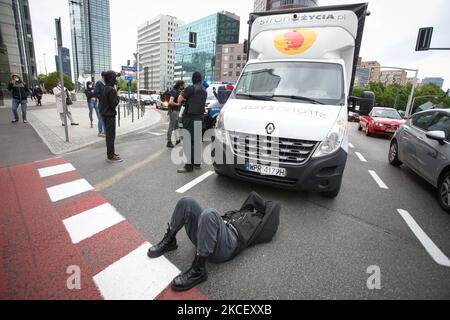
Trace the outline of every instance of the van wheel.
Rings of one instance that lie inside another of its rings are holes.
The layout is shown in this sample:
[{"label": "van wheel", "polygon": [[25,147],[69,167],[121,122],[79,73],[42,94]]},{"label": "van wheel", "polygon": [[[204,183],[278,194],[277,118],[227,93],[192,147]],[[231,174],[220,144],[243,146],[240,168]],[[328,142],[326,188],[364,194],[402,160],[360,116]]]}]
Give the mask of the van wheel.
[{"label": "van wheel", "polygon": [[389,163],[394,166],[398,167],[402,165],[402,162],[399,160],[398,155],[398,144],[396,140],[393,140],[390,147],[389,156]]},{"label": "van wheel", "polygon": [[321,195],[323,197],[334,199],[335,198],[339,195],[341,188],[342,184],[342,180],[341,180],[338,187],[334,190],[329,191],[325,192],[322,192]]},{"label": "van wheel", "polygon": [[450,171],[449,171],[444,174],[444,175],[440,180],[438,186],[438,199],[441,206],[448,213],[450,213]]}]

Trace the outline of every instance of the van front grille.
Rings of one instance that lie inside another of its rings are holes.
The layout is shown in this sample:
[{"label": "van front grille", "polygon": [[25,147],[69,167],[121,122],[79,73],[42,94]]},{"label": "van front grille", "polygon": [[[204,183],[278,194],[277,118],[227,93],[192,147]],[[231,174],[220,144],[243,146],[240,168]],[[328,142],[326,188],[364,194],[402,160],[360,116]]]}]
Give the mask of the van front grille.
[{"label": "van front grille", "polygon": [[265,163],[275,163],[291,165],[299,165],[303,164],[309,160],[318,143],[313,141],[308,141],[284,138],[280,138],[268,136],[234,132],[229,132],[234,154],[238,156],[243,157],[248,160]]}]

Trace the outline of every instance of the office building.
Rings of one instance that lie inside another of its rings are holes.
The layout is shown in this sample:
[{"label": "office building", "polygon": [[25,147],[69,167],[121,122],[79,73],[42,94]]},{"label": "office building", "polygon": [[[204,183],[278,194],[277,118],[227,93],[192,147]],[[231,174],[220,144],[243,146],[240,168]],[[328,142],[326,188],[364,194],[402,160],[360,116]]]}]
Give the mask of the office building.
[{"label": "office building", "polygon": [[398,84],[401,85],[406,85],[408,76],[407,72],[403,70],[382,70],[380,76],[380,82],[381,82],[386,85]]},{"label": "office building", "polygon": [[258,12],[274,10],[288,9],[304,7],[312,7],[318,5],[318,0],[254,0],[254,12]]},{"label": "office building", "polygon": [[[72,79],[71,63],[70,54],[70,50],[67,48],[63,47],[62,49],[61,47],[62,67],[63,73],[70,77]],[[59,61],[58,56],[55,56],[56,69],[59,73]]]},{"label": "office building", "polygon": [[0,100],[11,97],[7,89],[12,74],[19,74],[28,85],[33,85],[37,83],[37,69],[30,14],[28,0],[0,0]]},{"label": "office building", "polygon": [[74,67],[74,79],[82,82],[86,80],[90,80],[93,75],[96,81],[101,78],[101,72],[111,70],[111,39],[110,16],[110,5],[109,0],[69,0],[69,6]]},{"label": "office building", "polygon": [[189,83],[193,72],[199,71],[207,81],[212,81],[217,78],[217,71],[215,67],[217,62],[216,56],[217,52],[216,46],[227,44],[237,44],[239,41],[240,18],[234,14],[224,11],[206,17],[182,26],[177,29],[175,33],[175,37],[176,41],[189,41],[189,32],[197,32],[197,48],[190,48],[188,45],[180,44],[175,45],[175,80],[182,79]]},{"label": "office building", "polygon": [[[140,89],[159,92],[164,91],[169,87],[173,86],[174,80],[175,54],[174,54],[175,48],[173,44],[165,44],[147,45],[139,44],[140,60]],[[180,19],[167,15],[158,15],[138,28],[138,42],[175,41],[175,30],[184,24]]]},{"label": "office building", "polygon": [[422,85],[430,84],[434,84],[440,88],[442,89],[444,83],[444,79],[440,77],[426,77],[428,78],[424,78],[422,82]]},{"label": "office building", "polygon": [[217,45],[216,52],[216,76],[214,80],[216,82],[236,83],[245,65],[247,60],[247,56],[244,52],[244,44],[228,44],[226,45]]}]

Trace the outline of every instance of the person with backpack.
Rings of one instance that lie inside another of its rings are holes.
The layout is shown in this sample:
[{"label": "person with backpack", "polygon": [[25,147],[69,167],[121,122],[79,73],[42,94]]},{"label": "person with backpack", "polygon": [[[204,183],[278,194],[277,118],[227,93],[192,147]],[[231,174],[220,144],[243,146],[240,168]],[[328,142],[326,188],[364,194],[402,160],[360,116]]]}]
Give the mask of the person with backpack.
[{"label": "person with backpack", "polygon": [[246,249],[257,244],[271,242],[277,231],[280,221],[280,203],[271,201],[264,201],[257,193],[252,192],[243,205],[240,210],[231,211],[222,216],[214,209],[203,209],[195,199],[186,197],[179,201],[173,213],[171,221],[168,225],[168,229],[161,242],[149,249],[147,254],[149,258],[154,259],[178,248],[176,237],[177,233],[184,227],[190,240],[197,249],[194,261],[190,269],[175,278],[172,282],[171,286],[173,290],[178,292],[187,291],[207,280],[206,262],[223,263],[231,260]]},{"label": "person with backpack", "polygon": [[181,142],[178,131],[179,127],[179,115],[181,106],[178,102],[178,98],[183,91],[184,90],[185,82],[180,80],[181,81],[177,81],[173,89],[170,93],[170,99],[168,103],[168,107],[169,109],[168,113],[170,121],[167,136],[168,143],[167,144],[167,148],[173,148],[175,147],[172,142],[172,134],[175,133],[176,145],[180,144]]},{"label": "person with backpack", "polygon": [[202,138],[203,116],[204,117],[207,98],[207,92],[202,84],[203,79],[200,72],[194,72],[192,78],[193,85],[186,88],[180,96],[178,101],[179,105],[185,104],[185,108],[182,114],[182,121],[183,129],[187,131],[190,137],[183,140],[184,153],[187,158],[187,162],[184,167],[176,171],[179,173],[190,173],[195,169],[201,169],[202,145]]},{"label": "person with backpack", "polygon": [[118,94],[115,88],[118,83],[117,78],[117,74],[113,71],[109,71],[104,74],[105,85],[102,91],[100,98],[100,111],[103,118],[106,131],[107,161],[114,163],[122,162],[123,161],[118,154],[115,153],[116,124],[117,108],[119,104],[119,99]]}]

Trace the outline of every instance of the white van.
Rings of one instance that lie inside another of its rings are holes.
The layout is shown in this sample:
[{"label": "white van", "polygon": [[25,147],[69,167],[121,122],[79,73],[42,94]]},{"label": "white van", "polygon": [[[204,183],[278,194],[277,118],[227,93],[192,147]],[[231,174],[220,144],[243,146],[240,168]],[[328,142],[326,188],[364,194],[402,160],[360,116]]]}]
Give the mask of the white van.
[{"label": "white van", "polygon": [[[336,197],[339,193],[348,153],[348,107],[368,8],[367,4],[348,5],[297,9],[275,12],[252,13],[250,19],[249,60],[230,98],[221,112],[216,129],[216,144],[213,156],[215,169],[218,174],[254,182],[312,192],[319,192],[328,197]],[[217,161],[222,155],[228,161]]]}]

